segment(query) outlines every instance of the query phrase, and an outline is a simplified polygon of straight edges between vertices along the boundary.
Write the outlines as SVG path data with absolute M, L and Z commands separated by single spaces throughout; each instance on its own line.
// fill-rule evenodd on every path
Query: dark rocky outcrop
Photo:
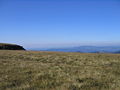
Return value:
M 0 50 L 25 50 L 22 46 L 14 44 L 12 44 L 0 43 Z

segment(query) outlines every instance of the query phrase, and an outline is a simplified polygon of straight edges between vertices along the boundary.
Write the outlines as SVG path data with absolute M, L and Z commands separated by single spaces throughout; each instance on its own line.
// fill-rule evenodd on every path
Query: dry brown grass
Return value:
M 89 54 L 73 53 L 53 52 L 43 52 L 23 51 L 0 51 L 0 90 L 120 90 L 120 55 L 118 54 Z

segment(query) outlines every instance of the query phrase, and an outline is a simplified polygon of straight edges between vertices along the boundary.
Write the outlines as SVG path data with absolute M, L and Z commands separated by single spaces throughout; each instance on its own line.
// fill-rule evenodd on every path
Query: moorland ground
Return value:
M 74 53 L 54 52 L 44 52 L 24 51 L 9 51 L 1 50 L 0 53 L 0 90 L 120 90 L 120 54 L 92 54 Z

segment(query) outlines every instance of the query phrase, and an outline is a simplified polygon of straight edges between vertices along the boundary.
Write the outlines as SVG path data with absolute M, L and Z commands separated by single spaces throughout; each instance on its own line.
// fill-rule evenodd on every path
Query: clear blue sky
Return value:
M 103 44 L 107 42 L 108 43 L 120 43 L 120 0 L 0 0 L 0 42 L 9 43 L 13 43 L 20 44 L 28 48 L 35 47 L 46 47 L 51 45 L 55 46 L 59 45 L 63 45 L 86 44 L 98 43 Z

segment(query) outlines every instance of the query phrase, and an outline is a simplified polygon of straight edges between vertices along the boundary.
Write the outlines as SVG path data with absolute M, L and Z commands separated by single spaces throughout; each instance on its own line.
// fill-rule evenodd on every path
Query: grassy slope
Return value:
M 116 54 L 90 54 L 70 53 L 45 52 L 15 51 L 0 51 L 0 90 L 120 90 L 120 55 Z

